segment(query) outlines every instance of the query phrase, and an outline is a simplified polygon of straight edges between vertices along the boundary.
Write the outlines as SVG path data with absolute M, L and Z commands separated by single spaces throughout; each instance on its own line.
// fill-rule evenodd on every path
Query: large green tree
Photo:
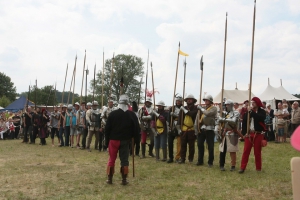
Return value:
M 144 67 L 143 66 L 144 63 L 141 58 L 131 55 L 120 54 L 114 57 L 113 73 L 112 84 L 111 83 L 111 79 L 112 59 L 108 59 L 105 61 L 104 72 L 104 85 L 103 83 L 104 89 L 104 100 L 103 105 L 107 105 L 107 100 L 110 95 L 114 96 L 117 101 L 120 95 L 120 85 L 121 77 L 123 77 L 124 84 L 123 89 L 123 93 L 127 94 L 131 101 L 138 101 L 139 94 L 140 92 L 140 103 L 144 99 L 143 90 L 140 91 L 140 86 L 141 80 L 141 76 L 142 78 L 144 73 L 143 71 Z M 100 71 L 96 74 L 95 91 L 95 100 L 99 100 L 98 101 L 101 106 L 102 84 L 102 66 Z M 95 81 L 91 80 L 90 85 L 91 93 L 93 93 L 93 85 Z
M 0 97 L 5 96 L 12 102 L 13 101 L 16 99 L 16 87 L 15 87 L 13 82 L 11 82 L 11 78 L 4 74 L 5 73 L 0 72 Z

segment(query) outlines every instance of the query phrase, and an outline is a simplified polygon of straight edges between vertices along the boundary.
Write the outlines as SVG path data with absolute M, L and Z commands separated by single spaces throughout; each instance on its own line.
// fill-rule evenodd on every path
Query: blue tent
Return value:
M 21 96 L 21 97 L 13 102 L 4 109 L 1 111 L 6 110 L 11 111 L 13 112 L 21 110 L 25 109 L 24 108 L 27 104 L 27 98 L 25 96 Z M 30 106 L 34 106 L 34 103 L 30 101 L 28 101 L 28 105 Z

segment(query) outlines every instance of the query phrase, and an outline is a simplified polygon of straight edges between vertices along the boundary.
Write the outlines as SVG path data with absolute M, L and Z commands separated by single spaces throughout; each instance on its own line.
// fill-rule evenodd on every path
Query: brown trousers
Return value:
M 187 131 L 182 133 L 180 137 L 181 143 L 181 160 L 185 161 L 186 157 L 187 147 L 187 143 L 189 146 L 189 154 L 188 159 L 189 161 L 193 161 L 195 152 L 195 142 L 196 138 L 195 133 L 194 131 Z

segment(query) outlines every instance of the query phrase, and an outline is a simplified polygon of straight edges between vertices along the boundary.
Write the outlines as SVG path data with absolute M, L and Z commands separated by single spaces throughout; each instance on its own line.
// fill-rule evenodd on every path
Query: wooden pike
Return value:
M 85 49 L 84 63 L 83 68 L 82 81 L 81 91 L 80 100 L 80 105 L 81 107 L 82 99 L 82 93 L 83 89 L 84 75 L 85 68 L 86 58 L 86 51 Z
M 172 111 L 174 114 L 174 107 L 175 95 L 176 91 L 177 79 L 178 72 L 179 56 L 180 47 L 180 43 L 179 41 L 179 46 L 177 59 L 176 70 L 175 78 L 174 89 L 172 104 Z M 171 117 L 170 124 L 170 130 L 173 130 L 173 117 Z
M 253 64 L 254 48 L 254 44 L 255 28 L 256 11 L 256 0 L 254 2 L 254 7 L 253 22 L 252 39 L 252 45 L 251 56 L 250 73 L 250 77 L 249 94 L 249 105 L 250 107 L 251 99 L 252 84 L 252 80 Z M 250 114 L 248 111 L 247 122 L 247 134 L 249 134 L 250 128 Z
M 222 116 L 223 114 L 223 106 L 224 90 L 224 85 L 225 71 L 226 55 L 226 50 L 227 34 L 227 17 L 228 15 L 226 11 L 225 31 L 224 46 L 223 66 L 222 83 L 221 98 L 220 115 L 220 117 L 224 117 Z M 222 128 L 220 128 L 219 133 L 220 136 L 222 136 Z

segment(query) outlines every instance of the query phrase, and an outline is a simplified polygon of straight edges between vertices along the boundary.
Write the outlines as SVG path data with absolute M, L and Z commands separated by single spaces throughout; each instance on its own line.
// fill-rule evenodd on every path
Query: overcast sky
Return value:
M 186 87 L 186 94 L 192 94 L 198 99 L 200 91 L 200 76 L 199 61 L 203 54 L 204 61 L 203 91 L 215 96 L 221 91 L 223 60 L 225 24 L 226 11 L 228 13 L 228 32 L 225 81 L 225 89 L 235 89 L 236 81 L 239 89 L 244 90 L 248 89 L 250 66 L 253 12 L 254 2 L 250 0 L 211 0 L 207 1 L 199 0 L 184 1 L 172 0 L 154 0 L 150 1 L 136 0 L 56 0 L 47 1 L 39 0 L 12 0 L 0 2 L 0 70 L 12 79 L 19 93 L 27 91 L 29 83 L 34 84 L 37 77 L 39 87 L 53 84 L 57 81 L 57 90 L 63 90 L 65 72 L 67 63 L 69 63 L 69 74 L 67 81 L 66 88 L 70 88 L 71 76 L 71 71 L 74 65 L 75 55 L 78 56 L 75 92 L 80 93 L 83 62 L 85 48 L 87 52 L 87 64 L 91 70 L 96 61 L 98 70 L 102 69 L 103 47 L 106 59 L 111 58 L 113 54 L 131 54 L 142 58 L 146 69 L 147 53 L 149 48 L 155 79 L 155 86 L 160 93 L 156 95 L 156 101 L 163 100 L 170 106 L 172 100 L 178 45 L 179 40 L 181 44 L 181 50 L 189 54 L 187 58 Z M 300 93 L 299 77 L 300 73 L 300 0 L 257 0 L 256 25 L 253 72 L 253 93 L 258 96 L 262 93 L 267 86 L 269 77 L 272 86 L 279 87 L 281 78 L 285 88 L 291 93 Z M 177 93 L 182 94 L 183 86 L 183 58 L 181 55 L 179 63 Z M 92 80 L 93 74 L 89 73 L 88 80 Z M 148 88 L 152 84 L 148 82 Z

